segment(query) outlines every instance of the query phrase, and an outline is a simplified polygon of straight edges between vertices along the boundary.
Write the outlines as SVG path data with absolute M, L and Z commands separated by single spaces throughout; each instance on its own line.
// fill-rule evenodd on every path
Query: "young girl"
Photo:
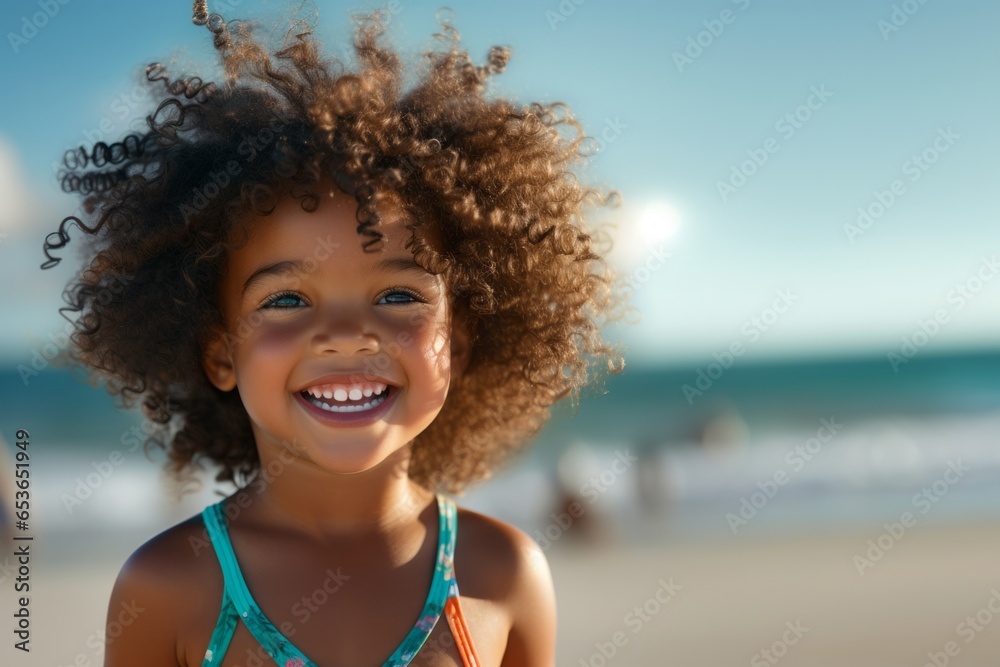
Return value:
M 224 87 L 194 77 L 171 81 L 159 63 L 147 67 L 147 80 L 168 92 L 148 122 L 151 131 L 66 155 L 63 189 L 83 194 L 87 221 L 70 216 L 46 239 L 44 268 L 59 262 L 49 252 L 67 245 L 70 222 L 88 232 L 88 264 L 67 291 L 70 311 L 79 312 L 70 357 L 101 375 L 126 406 L 142 397 L 144 411 L 164 428 L 147 443 L 166 447 L 176 479 L 210 461 L 237 491 L 143 544 L 124 564 L 112 592 L 107 620 L 125 627 L 107 646 L 105 665 L 135 667 L 396 665 L 550 667 L 555 664 L 555 600 L 549 568 L 540 546 L 516 527 L 458 507 L 443 492 L 459 494 L 520 452 L 549 417 L 551 405 L 589 383 L 590 355 L 620 373 L 625 362 L 600 336 L 601 320 L 621 316 L 616 282 L 581 213 L 609 198 L 579 184 L 571 167 L 584 157 L 582 128 L 556 104 L 523 106 L 483 95 L 489 76 L 504 71 L 509 51 L 494 46 L 486 66 L 474 66 L 448 21 L 442 18 L 444 50 L 426 53 L 427 66 L 415 86 L 403 92 L 401 58 L 381 43 L 384 15 L 363 16 L 355 30 L 356 71 L 322 55 L 308 28 L 297 24 L 273 55 L 244 22 L 227 22 L 200 2 L 194 5 L 194 22 L 211 30 L 227 76 Z M 571 138 L 559 133 L 559 124 L 577 130 Z

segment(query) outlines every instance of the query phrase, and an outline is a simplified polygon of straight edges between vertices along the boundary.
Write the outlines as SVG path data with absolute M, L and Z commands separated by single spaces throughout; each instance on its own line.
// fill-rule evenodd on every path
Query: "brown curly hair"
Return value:
M 624 370 L 624 357 L 600 336 L 601 322 L 622 318 L 623 291 L 604 257 L 612 242 L 600 229 L 588 230 L 582 213 L 589 206 L 616 205 L 620 195 L 581 186 L 572 167 L 588 158 L 588 137 L 563 103 L 522 105 L 484 94 L 490 76 L 504 71 L 510 50 L 494 46 L 484 66 L 474 66 L 449 18 L 438 13 L 443 49 L 425 51 L 426 64 L 415 86 L 403 92 L 401 57 L 382 44 L 386 16 L 380 12 L 358 15 L 352 38 L 357 70 L 322 55 L 308 23 L 294 22 L 272 55 L 247 23 L 208 13 L 204 0 L 194 2 L 194 23 L 208 26 L 224 67 L 226 85 L 218 86 L 195 76 L 171 80 L 159 62 L 145 68 L 148 84 L 168 91 L 146 121 L 150 131 L 67 152 L 60 176 L 63 189 L 83 196 L 83 218 L 68 216 L 45 241 L 46 269 L 61 261 L 49 253 L 68 244 L 68 226 L 74 223 L 88 234 L 84 267 L 65 290 L 63 312 L 79 312 L 66 361 L 87 366 L 126 407 L 143 397 L 143 410 L 160 428 L 146 442 L 169 450 L 168 468 L 176 481 L 206 458 L 221 467 L 216 481 L 250 480 L 261 470 L 249 419 L 237 392 L 221 392 L 208 381 L 201 363 L 211 328 L 224 322 L 215 297 L 233 232 L 245 229 L 250 212 L 269 215 L 279 197 L 293 195 L 305 211 L 315 210 L 319 199 L 311 189 L 324 175 L 358 201 L 358 231 L 368 246 L 381 240 L 377 202 L 387 192 L 418 213 L 409 244 L 419 265 L 446 278 L 453 304 L 467 315 L 474 345 L 467 369 L 434 422 L 414 440 L 409 476 L 424 487 L 462 493 L 469 482 L 486 479 L 505 458 L 522 449 L 549 417 L 551 405 L 591 383 L 589 358 L 604 359 L 610 373 Z M 445 240 L 443 253 L 427 240 L 434 230 Z M 571 137 L 560 132 L 560 125 L 576 130 Z

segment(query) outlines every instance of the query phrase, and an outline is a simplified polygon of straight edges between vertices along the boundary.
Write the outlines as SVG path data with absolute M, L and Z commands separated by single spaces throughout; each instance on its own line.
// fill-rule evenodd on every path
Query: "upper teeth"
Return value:
M 319 399 L 333 399 L 338 401 L 355 400 L 359 400 L 363 397 L 367 397 L 383 392 L 388 386 L 381 383 L 363 383 L 361 384 L 352 384 L 348 385 L 340 384 L 319 385 L 305 389 L 309 394 Z

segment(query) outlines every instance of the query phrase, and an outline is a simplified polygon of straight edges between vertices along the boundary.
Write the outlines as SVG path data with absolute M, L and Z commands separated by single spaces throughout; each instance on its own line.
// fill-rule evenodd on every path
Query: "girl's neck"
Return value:
M 378 465 L 364 472 L 347 474 L 332 473 L 300 458 L 284 456 L 262 449 L 260 481 L 253 483 L 248 487 L 257 520 L 301 532 L 320 540 L 383 538 L 411 524 L 435 499 L 435 494 L 416 484 L 407 475 L 411 444 L 399 449 Z

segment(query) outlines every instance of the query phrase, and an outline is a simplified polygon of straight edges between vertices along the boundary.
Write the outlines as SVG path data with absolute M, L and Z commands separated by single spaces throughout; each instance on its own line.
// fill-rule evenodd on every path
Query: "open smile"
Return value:
M 366 386 L 366 391 L 354 390 L 349 394 L 343 388 L 332 392 L 329 388 L 324 392 L 316 390 L 305 390 L 301 393 L 305 399 L 324 410 L 341 413 L 357 412 L 371 409 L 381 404 L 387 397 L 390 387 L 386 385 L 379 385 L 373 388 Z
M 393 386 L 386 386 L 379 392 L 374 391 L 368 396 L 362 396 L 356 399 L 352 398 L 341 400 L 331 397 L 319 398 L 314 392 L 304 391 L 295 393 L 297 400 L 307 412 L 326 424 L 337 426 L 361 426 L 373 423 L 385 415 L 394 403 L 399 389 Z

